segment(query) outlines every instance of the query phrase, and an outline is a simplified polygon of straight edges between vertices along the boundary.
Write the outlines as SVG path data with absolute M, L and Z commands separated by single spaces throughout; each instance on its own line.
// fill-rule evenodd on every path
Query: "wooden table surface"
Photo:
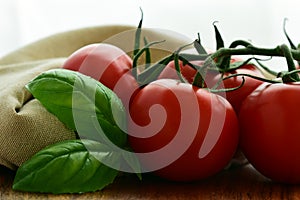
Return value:
M 285 185 L 271 182 L 255 171 L 251 165 L 245 165 L 245 166 L 223 171 L 215 176 L 205 180 L 191 183 L 177 183 L 165 181 L 148 175 L 143 177 L 143 181 L 139 181 L 134 175 L 123 176 L 118 178 L 114 183 L 104 189 L 104 190 L 92 193 L 78 194 L 55 195 L 51 194 L 42 194 L 18 192 L 11 189 L 14 176 L 14 172 L 0 166 L 0 200 L 7 200 L 16 199 L 20 200 L 25 199 L 25 200 L 50 199 L 64 200 L 85 199 L 93 200 L 94 199 L 106 200 L 125 199 L 131 200 L 136 199 L 152 200 L 153 199 L 177 199 L 186 199 L 191 200 L 196 199 L 221 200 L 228 199 L 232 200 L 237 199 L 262 199 L 266 200 L 271 199 L 300 199 L 300 186 L 294 185 Z

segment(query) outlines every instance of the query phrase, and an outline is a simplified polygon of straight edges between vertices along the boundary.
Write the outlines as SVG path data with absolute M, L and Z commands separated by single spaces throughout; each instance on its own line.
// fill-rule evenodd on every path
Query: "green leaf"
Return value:
M 128 148 L 127 147 L 127 151 L 121 151 L 122 157 L 130 169 L 126 170 L 127 171 L 129 172 L 130 171 L 134 172 L 140 180 L 142 180 L 141 169 L 140 161 L 139 160 L 135 154 L 133 153 L 132 149 Z
M 218 29 L 216 25 L 215 24 L 216 22 L 213 23 L 213 24 L 215 32 L 216 41 L 217 45 L 216 49 L 218 50 L 219 49 L 225 47 L 224 42 L 222 38 L 221 34 Z
M 199 55 L 200 54 L 201 56 L 201 54 L 205 54 L 203 55 L 207 54 L 206 50 L 205 49 L 202 45 L 201 42 L 200 33 L 198 33 L 198 39 L 195 40 L 194 43 L 193 42 L 195 48 Z
M 76 193 L 91 192 L 103 189 L 106 186 L 113 182 L 119 171 L 103 164 L 102 161 L 109 162 L 117 168 L 120 167 L 121 154 L 113 151 L 106 145 L 95 141 L 87 140 L 67 140 L 47 147 L 36 154 L 32 158 L 21 165 L 16 174 L 13 185 L 13 189 L 22 191 L 46 193 Z
M 288 19 L 286 18 L 284 19 L 283 28 L 284 34 L 286 37 L 289 43 L 291 48 L 296 50 L 297 49 L 296 45 L 294 45 L 293 41 L 291 39 L 288 34 L 286 30 L 286 23 Z
M 142 72 L 138 75 L 138 81 L 141 86 L 145 85 L 157 79 L 157 78 L 164 69 L 167 64 L 172 60 L 173 60 L 174 56 L 173 54 L 171 55 L 166 57 L 149 67 Z
M 78 131 L 80 137 L 83 138 L 101 141 L 104 135 L 108 137 L 110 141 L 120 147 L 124 146 L 127 141 L 126 126 L 126 116 L 124 107 L 121 101 L 115 93 L 98 81 L 80 73 L 64 69 L 54 69 L 42 73 L 26 85 L 26 87 L 32 94 L 35 98 L 39 100 L 46 109 L 53 114 L 70 129 Z M 101 132 L 95 129 L 91 119 L 92 117 L 96 117 L 101 128 Z
M 145 69 L 147 69 L 151 64 L 151 52 L 150 48 L 147 48 L 145 51 Z M 146 37 L 144 37 L 144 45 L 147 46 L 148 46 L 149 43 Z
M 143 17 L 143 11 L 140 7 L 141 14 L 141 18 L 139 22 L 138 26 L 136 30 L 135 36 L 134 49 L 133 56 L 135 56 L 138 52 L 140 49 L 140 41 L 142 29 Z

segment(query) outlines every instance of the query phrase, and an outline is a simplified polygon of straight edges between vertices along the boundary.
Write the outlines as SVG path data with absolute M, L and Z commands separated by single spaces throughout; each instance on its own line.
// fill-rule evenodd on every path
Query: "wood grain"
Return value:
M 245 166 L 229 170 L 225 170 L 215 176 L 205 180 L 191 183 L 179 183 L 166 181 L 146 174 L 141 182 L 133 175 L 127 175 L 120 177 L 112 184 L 103 190 L 98 192 L 81 194 L 68 194 L 62 195 L 44 194 L 30 193 L 14 191 L 11 188 L 14 176 L 14 172 L 0 166 L 0 199 L 7 200 L 14 199 L 23 200 L 36 200 L 41 199 L 46 200 L 50 199 L 57 200 L 70 200 L 83 199 L 94 200 L 98 199 L 103 200 L 138 199 L 150 200 L 155 199 L 164 199 L 169 200 L 173 199 L 177 200 L 184 199 L 192 200 L 197 199 L 214 200 L 257 199 L 271 200 L 276 199 L 300 199 L 300 186 L 296 185 L 286 185 L 272 182 L 258 173 L 251 165 L 245 165 Z

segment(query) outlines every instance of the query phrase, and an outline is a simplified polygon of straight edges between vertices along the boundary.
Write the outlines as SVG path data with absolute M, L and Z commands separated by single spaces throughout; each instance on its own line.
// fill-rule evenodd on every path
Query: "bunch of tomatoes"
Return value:
M 76 51 L 64 63 L 63 68 L 80 72 L 98 80 L 116 93 L 123 103 L 126 109 L 128 118 L 128 141 L 133 151 L 137 153 L 144 172 L 152 172 L 159 176 L 170 180 L 181 181 L 192 181 L 207 178 L 219 172 L 229 164 L 237 151 L 241 151 L 252 165 L 261 173 L 272 180 L 287 183 L 300 183 L 300 125 L 298 118 L 300 111 L 300 86 L 298 72 L 293 61 L 299 58 L 300 52 L 296 49 L 282 45 L 272 49 L 265 49 L 256 47 L 245 41 L 234 41 L 228 49 L 224 47 L 219 32 L 215 28 L 219 45 L 214 53 L 207 53 L 202 46 L 198 38 L 192 45 L 199 52 L 195 54 L 183 53 L 179 50 L 153 64 L 148 63 L 147 68 L 141 68 L 137 66 L 138 56 L 149 53 L 150 45 L 144 48 L 137 48 L 132 57 L 116 46 L 103 43 L 91 44 Z M 281 56 L 287 59 L 288 71 L 278 73 L 264 67 L 257 59 L 257 64 L 251 61 L 255 58 L 245 60 L 239 59 L 233 55 L 254 55 Z

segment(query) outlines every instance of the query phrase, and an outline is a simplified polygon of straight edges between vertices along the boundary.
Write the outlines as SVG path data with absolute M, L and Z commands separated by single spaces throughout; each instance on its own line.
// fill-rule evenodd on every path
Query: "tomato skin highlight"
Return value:
M 267 177 L 275 181 L 292 184 L 296 183 L 300 183 L 300 144 L 300 125 L 298 118 L 300 110 L 299 106 L 300 98 L 300 87 L 299 83 L 295 83 L 283 84 L 285 83 L 274 84 L 264 83 L 248 96 L 243 103 L 239 114 L 240 130 L 241 135 L 240 144 L 242 150 L 249 161 L 257 170 Z
M 91 44 L 83 47 L 74 52 L 66 61 L 63 66 L 63 68 L 81 72 L 86 75 L 88 75 L 101 82 L 110 88 L 114 88 L 114 86 L 119 79 L 122 74 L 124 74 L 131 69 L 132 64 L 132 60 L 127 54 L 117 47 L 109 44 L 100 43 L 98 44 Z M 110 75 L 110 81 L 105 77 Z
M 113 45 L 104 43 L 97 43 L 93 44 L 90 44 L 79 49 L 69 56 L 63 65 L 62 68 L 80 72 L 93 78 L 99 81 L 112 90 L 119 96 L 125 105 L 129 105 L 131 98 L 139 87 L 137 82 L 135 78 L 133 77 L 131 72 L 132 68 L 132 59 L 121 49 Z
M 155 157 L 139 156 L 141 162 L 144 168 L 148 169 L 168 159 L 183 149 L 187 139 L 190 138 L 190 142 L 184 151 L 179 152 L 179 157 L 161 168 L 152 171 L 157 175 L 168 180 L 181 181 L 193 181 L 209 177 L 219 172 L 229 163 L 235 152 L 238 144 L 238 123 L 236 114 L 227 100 L 220 96 L 198 88 L 188 84 L 169 79 L 163 79 L 153 82 L 143 88 L 134 98 L 130 106 L 130 112 L 133 122 L 129 123 L 129 142 L 134 151 L 138 153 L 146 153 L 156 151 L 161 151 L 163 147 L 172 143 L 177 138 L 179 142 L 172 146 L 166 151 L 160 153 Z M 163 119 L 163 114 L 159 112 L 155 113 L 151 112 L 151 108 L 157 104 L 163 107 L 166 119 Z M 146 127 L 150 123 L 158 123 L 163 122 L 161 129 L 157 129 L 155 125 Z M 134 123 L 145 128 L 138 132 Z M 189 100 L 190 96 L 195 96 L 196 104 Z M 187 102 L 177 97 L 181 95 L 186 97 Z M 185 124 L 185 128 L 180 130 L 181 122 Z M 199 113 L 199 118 L 195 117 L 194 113 Z M 179 107 L 186 106 L 183 110 Z M 213 145 L 210 149 L 206 146 Z M 183 118 L 190 115 L 188 119 Z M 152 134 L 150 137 L 144 137 Z M 189 128 L 196 127 L 196 129 Z

